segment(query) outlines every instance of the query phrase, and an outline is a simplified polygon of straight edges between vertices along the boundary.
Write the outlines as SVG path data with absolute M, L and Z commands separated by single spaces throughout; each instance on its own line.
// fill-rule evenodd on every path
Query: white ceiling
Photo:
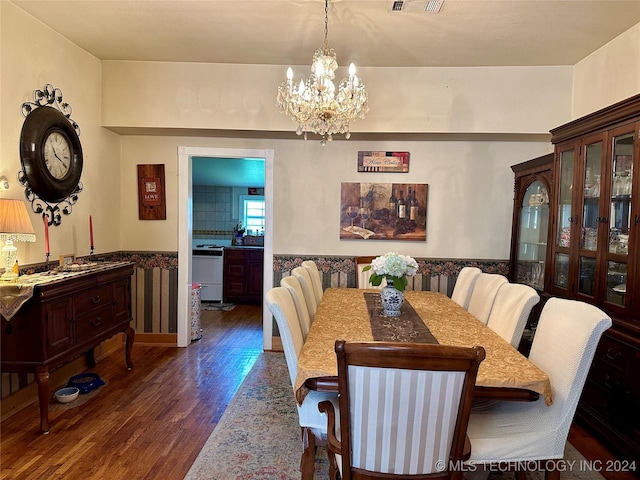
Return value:
M 407 0 L 405 11 L 391 12 L 392 0 L 330 0 L 328 45 L 337 51 L 339 65 L 390 66 L 573 65 L 640 21 L 640 0 L 445 0 L 439 13 L 413 13 L 407 12 L 425 4 L 425 0 Z M 11 0 L 18 6 L 100 59 L 123 60 L 296 65 L 310 65 L 314 50 L 322 46 L 324 31 L 324 0 Z

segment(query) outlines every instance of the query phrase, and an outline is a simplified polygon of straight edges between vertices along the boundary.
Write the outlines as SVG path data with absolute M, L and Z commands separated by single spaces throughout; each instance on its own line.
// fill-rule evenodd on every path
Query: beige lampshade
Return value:
M 0 239 L 5 240 L 9 239 L 14 241 L 23 242 L 35 242 L 36 239 L 32 223 L 28 214 L 25 203 L 21 200 L 9 199 L 0 199 Z

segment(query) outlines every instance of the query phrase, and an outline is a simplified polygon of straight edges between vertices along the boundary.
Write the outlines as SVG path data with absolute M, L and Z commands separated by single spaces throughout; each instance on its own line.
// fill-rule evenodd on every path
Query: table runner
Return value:
M 387 317 L 383 315 L 383 309 L 379 293 L 364 293 L 373 337 L 375 341 L 420 343 L 437 344 L 437 340 L 430 331 L 410 304 L 406 301 L 401 308 L 401 315 L 396 317 Z
M 443 294 L 435 292 L 405 291 L 405 302 L 410 304 L 440 344 L 466 346 L 482 345 L 488 354 L 479 367 L 476 385 L 484 387 L 501 387 L 526 389 L 541 394 L 548 406 L 554 401 L 549 376 L 532 363 L 507 342 L 468 312 Z M 349 341 L 374 341 L 365 296 L 368 290 L 350 288 L 328 288 L 325 292 L 319 305 L 310 330 L 299 357 L 294 389 L 297 401 L 301 404 L 308 391 L 304 381 L 312 378 L 337 376 L 337 364 L 334 346 L 337 339 Z M 369 289 L 379 295 L 379 290 Z
M 124 265 L 130 262 L 94 262 L 96 263 L 86 264 L 83 269 L 76 271 L 59 271 L 56 269 L 49 271 L 26 275 L 21 275 L 14 282 L 8 283 L 0 283 L 0 315 L 9 321 L 28 300 L 33 296 L 34 288 L 36 286 L 90 273 L 94 273 L 121 265 Z M 79 268 L 84 267 L 79 264 Z

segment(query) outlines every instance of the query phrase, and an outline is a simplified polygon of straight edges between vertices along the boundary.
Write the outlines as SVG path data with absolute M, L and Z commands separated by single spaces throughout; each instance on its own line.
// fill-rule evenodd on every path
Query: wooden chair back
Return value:
M 466 433 L 478 367 L 486 354 L 482 347 L 459 347 L 440 345 L 381 342 L 349 343 L 339 339 L 335 344 L 338 366 L 339 398 L 339 421 L 329 402 L 322 403 L 320 407 L 328 412 L 328 432 L 329 450 L 341 472 L 343 480 L 357 479 L 404 478 L 426 479 L 433 478 L 461 478 L 462 468 L 449 470 L 449 465 L 462 465 L 465 456 Z M 340 435 L 336 434 L 338 421 Z

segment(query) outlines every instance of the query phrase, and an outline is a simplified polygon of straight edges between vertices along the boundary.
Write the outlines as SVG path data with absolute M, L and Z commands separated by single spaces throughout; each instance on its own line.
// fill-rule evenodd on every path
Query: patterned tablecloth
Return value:
M 549 377 L 502 338 L 444 294 L 424 291 L 405 291 L 405 298 L 440 344 L 459 346 L 482 345 L 486 351 L 486 358 L 480 365 L 476 382 L 477 386 L 492 387 L 522 388 L 536 392 L 543 396 L 547 405 L 551 405 L 553 398 Z M 306 341 L 300 354 L 294 389 L 297 400 L 301 403 L 308 391 L 304 384 L 307 379 L 337 375 L 337 365 L 334 347 L 336 339 L 351 341 L 373 341 L 373 337 L 365 295 L 366 290 L 349 288 L 331 288 L 326 290 L 319 305 Z M 380 290 L 367 290 L 378 294 Z
M 15 315 L 22 305 L 32 297 L 35 286 L 58 281 L 71 277 L 107 270 L 122 265 L 128 264 L 130 262 L 95 262 L 68 267 L 62 267 L 46 272 L 20 276 L 13 282 L 0 283 L 0 314 L 8 321 Z

